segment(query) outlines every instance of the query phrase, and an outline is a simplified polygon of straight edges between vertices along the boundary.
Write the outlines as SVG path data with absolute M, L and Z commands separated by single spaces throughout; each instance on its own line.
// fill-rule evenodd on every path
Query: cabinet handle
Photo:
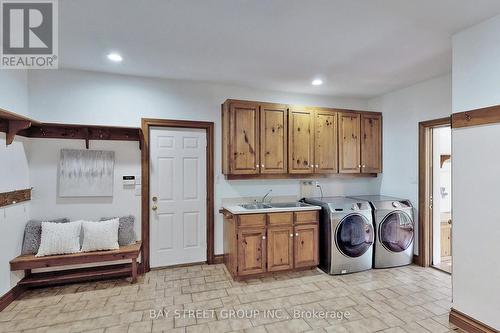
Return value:
M 262 235 L 262 239 L 265 240 L 266 238 L 265 234 L 263 237 Z
M 264 168 L 264 164 L 261 164 L 261 167 Z
M 362 165 L 363 168 L 367 167 L 365 166 L 367 165 Z
M 314 165 L 311 165 L 311 168 L 314 168 Z
M 297 231 L 295 235 L 297 238 L 299 235 L 299 233 Z
M 358 165 L 358 168 L 361 168 L 361 165 Z
M 257 163 L 256 168 L 259 168 L 259 164 L 258 165 Z
M 293 237 L 293 233 L 290 233 L 290 237 Z
M 318 168 L 319 168 L 319 167 L 318 163 L 315 167 Z

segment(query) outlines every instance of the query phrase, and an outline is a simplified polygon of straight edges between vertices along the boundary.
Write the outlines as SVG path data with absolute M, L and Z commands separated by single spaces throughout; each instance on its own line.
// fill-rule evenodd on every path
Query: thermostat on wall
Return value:
M 123 185 L 125 186 L 134 185 L 136 184 L 135 177 L 136 176 L 123 176 Z

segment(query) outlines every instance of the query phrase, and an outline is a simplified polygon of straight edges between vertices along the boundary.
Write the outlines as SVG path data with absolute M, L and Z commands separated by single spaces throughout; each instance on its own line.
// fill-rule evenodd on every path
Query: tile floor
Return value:
M 450 276 L 437 270 L 412 266 L 390 269 L 369 271 L 342 276 L 330 276 L 315 270 L 279 275 L 272 277 L 241 282 L 232 281 L 223 265 L 199 265 L 189 267 L 155 270 L 141 277 L 137 284 L 131 286 L 126 279 L 31 290 L 0 313 L 0 332 L 217 332 L 357 332 L 449 332 L 455 328 L 447 323 L 451 295 Z

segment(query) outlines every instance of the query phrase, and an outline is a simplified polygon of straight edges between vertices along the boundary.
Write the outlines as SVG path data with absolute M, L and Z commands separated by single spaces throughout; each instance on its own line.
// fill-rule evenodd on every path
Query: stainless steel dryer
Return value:
M 357 196 L 353 198 L 369 201 L 372 205 L 374 218 L 376 239 L 374 249 L 374 268 L 384 268 L 393 267 L 411 264 L 413 259 L 414 228 L 413 209 L 411 202 L 409 200 L 385 196 L 375 195 Z
M 321 206 L 319 230 L 319 267 L 328 274 L 343 274 L 356 272 L 371 269 L 372 265 L 374 234 L 372 215 L 370 204 L 367 201 L 342 197 L 326 197 L 322 198 L 313 198 L 305 199 L 305 202 L 316 205 Z

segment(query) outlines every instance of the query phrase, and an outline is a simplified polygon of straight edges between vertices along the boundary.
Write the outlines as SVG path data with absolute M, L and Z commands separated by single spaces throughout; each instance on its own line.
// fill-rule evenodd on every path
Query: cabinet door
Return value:
M 341 112 L 339 115 L 339 173 L 360 173 L 361 168 L 360 157 L 360 114 L 353 112 Z
M 441 233 L 441 257 L 446 257 L 451 256 L 451 226 L 450 224 L 441 222 L 440 235 Z
M 230 104 L 230 112 L 231 116 L 230 127 L 230 170 L 231 174 L 257 174 L 260 172 L 259 149 L 259 104 L 239 102 Z
M 330 111 L 316 111 L 314 129 L 315 127 L 314 154 L 314 167 L 315 173 L 338 173 L 338 156 L 337 113 Z
M 238 275 L 246 275 L 262 273 L 266 271 L 266 228 L 259 228 L 257 229 L 240 229 L 238 232 Z
M 294 247 L 294 268 L 316 266 L 318 263 L 318 224 L 312 224 L 310 225 L 305 225 L 295 226 L 294 231 L 295 231 L 294 238 L 295 242 Z
M 268 271 L 279 271 L 293 268 L 293 227 L 272 227 L 268 229 L 268 235 L 267 252 L 268 254 L 267 259 Z
M 361 163 L 362 167 L 361 172 L 366 173 L 378 173 L 382 172 L 382 115 L 362 114 L 361 119 Z
M 313 143 L 314 139 L 313 130 L 313 113 L 311 110 L 301 109 L 294 109 L 289 112 L 289 173 L 296 174 L 306 174 L 313 173 L 314 169 L 313 168 L 314 163 L 313 156 Z
M 271 174 L 272 173 L 287 173 L 287 115 L 288 109 L 286 105 L 272 104 L 262 104 L 260 110 L 260 153 L 261 173 Z

